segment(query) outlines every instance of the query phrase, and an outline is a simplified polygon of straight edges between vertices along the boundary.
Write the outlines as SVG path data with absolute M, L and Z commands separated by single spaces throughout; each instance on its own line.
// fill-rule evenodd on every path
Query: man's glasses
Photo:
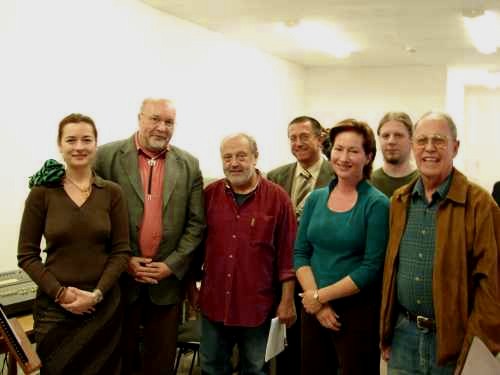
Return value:
M 437 148 L 443 149 L 447 147 L 449 137 L 445 135 L 439 134 L 433 134 L 429 135 L 422 135 L 414 138 L 413 143 L 416 147 L 421 148 L 422 148 L 426 147 L 429 143 L 430 142 L 432 146 L 436 147 Z
M 162 124 L 160 123 L 164 123 L 166 127 L 171 129 L 172 128 L 175 126 L 175 121 L 171 119 L 166 120 L 162 120 L 159 115 L 153 115 L 149 116 L 142 113 L 142 115 L 146 116 L 146 117 L 149 121 L 150 122 L 156 126 Z

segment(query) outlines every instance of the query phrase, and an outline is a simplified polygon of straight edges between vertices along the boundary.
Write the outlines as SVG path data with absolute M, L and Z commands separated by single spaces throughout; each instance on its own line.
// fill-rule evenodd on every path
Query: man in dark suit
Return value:
M 493 188 L 492 195 L 494 199 L 500 207 L 500 181 L 499 181 L 495 183 Z
M 308 193 L 316 188 L 326 186 L 334 175 L 330 162 L 322 157 L 322 147 L 323 141 L 321 124 L 314 118 L 307 116 L 300 116 L 291 121 L 288 127 L 288 137 L 292 154 L 296 157 L 296 162 L 284 165 L 273 170 L 266 175 L 268 179 L 282 186 L 290 196 L 296 212 L 297 219 L 299 219 Z M 281 375 L 300 374 L 300 329 L 300 319 L 287 331 L 288 345 L 286 350 L 277 357 L 277 373 Z M 301 309 L 300 300 L 296 293 L 295 303 L 297 308 Z
M 129 138 L 107 144 L 98 149 L 96 161 L 96 174 L 120 184 L 127 198 L 130 221 L 130 245 L 134 255 L 129 262 L 128 273 L 123 276 L 122 288 L 124 309 L 124 322 L 122 335 L 123 357 L 122 374 L 132 374 L 133 362 L 138 356 L 138 338 L 139 326 L 143 325 L 143 349 L 142 374 L 172 374 L 176 350 L 177 331 L 180 314 L 180 303 L 183 298 L 182 280 L 189 267 L 195 248 L 200 244 L 205 226 L 202 190 L 203 186 L 202 177 L 197 159 L 190 154 L 169 144 L 175 128 L 176 109 L 172 101 L 165 99 L 144 99 L 138 116 L 139 130 Z

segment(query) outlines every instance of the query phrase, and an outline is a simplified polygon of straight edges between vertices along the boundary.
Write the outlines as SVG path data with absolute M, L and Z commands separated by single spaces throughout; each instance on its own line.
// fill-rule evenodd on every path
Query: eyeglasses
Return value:
M 445 135 L 439 134 L 433 134 L 429 135 L 422 135 L 417 137 L 413 140 L 413 144 L 418 148 L 423 148 L 427 146 L 430 141 L 431 145 L 437 148 L 442 149 L 446 148 L 448 143 L 449 137 Z
M 143 113 L 140 113 L 143 115 L 147 117 L 148 121 L 155 125 L 156 126 L 162 124 L 160 123 L 164 123 L 167 128 L 173 128 L 175 124 L 175 121 L 171 119 L 166 120 L 162 120 L 159 115 L 154 115 L 148 116 Z
M 249 159 L 250 155 L 246 153 L 237 153 L 236 155 L 230 154 L 224 154 L 222 157 L 222 158 L 225 163 L 229 163 L 231 162 L 235 159 L 239 162 L 244 162 Z
M 301 135 L 297 136 L 294 135 L 290 137 L 289 138 L 290 143 L 297 143 L 299 141 L 303 143 L 311 141 L 312 135 L 308 134 L 299 134 Z

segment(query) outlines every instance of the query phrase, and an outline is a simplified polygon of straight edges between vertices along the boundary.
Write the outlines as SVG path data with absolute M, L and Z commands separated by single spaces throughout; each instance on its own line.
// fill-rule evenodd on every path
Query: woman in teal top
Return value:
M 332 358 L 336 354 L 341 374 L 379 374 L 380 353 L 378 347 L 378 323 L 380 299 L 380 285 L 388 233 L 389 199 L 368 182 L 376 152 L 374 133 L 366 123 L 349 118 L 334 126 L 330 132 L 332 147 L 331 160 L 336 176 L 327 187 L 313 191 L 307 199 L 301 219 L 295 246 L 295 267 L 298 279 L 304 291 L 301 295 L 304 309 L 302 320 L 302 374 L 337 374 Z

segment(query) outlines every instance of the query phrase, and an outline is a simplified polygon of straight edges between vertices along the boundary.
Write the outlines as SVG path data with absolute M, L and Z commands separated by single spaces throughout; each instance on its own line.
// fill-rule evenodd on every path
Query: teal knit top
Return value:
M 310 266 L 319 289 L 336 282 L 349 275 L 357 287 L 361 290 L 380 280 L 382 273 L 388 234 L 389 201 L 387 197 L 364 179 L 357 186 L 358 196 L 357 201 L 350 211 L 342 212 L 333 212 L 327 206 L 328 197 L 337 183 L 338 179 L 334 178 L 327 187 L 314 190 L 307 199 L 301 219 L 295 244 L 294 257 L 294 265 L 296 270 L 303 266 Z

